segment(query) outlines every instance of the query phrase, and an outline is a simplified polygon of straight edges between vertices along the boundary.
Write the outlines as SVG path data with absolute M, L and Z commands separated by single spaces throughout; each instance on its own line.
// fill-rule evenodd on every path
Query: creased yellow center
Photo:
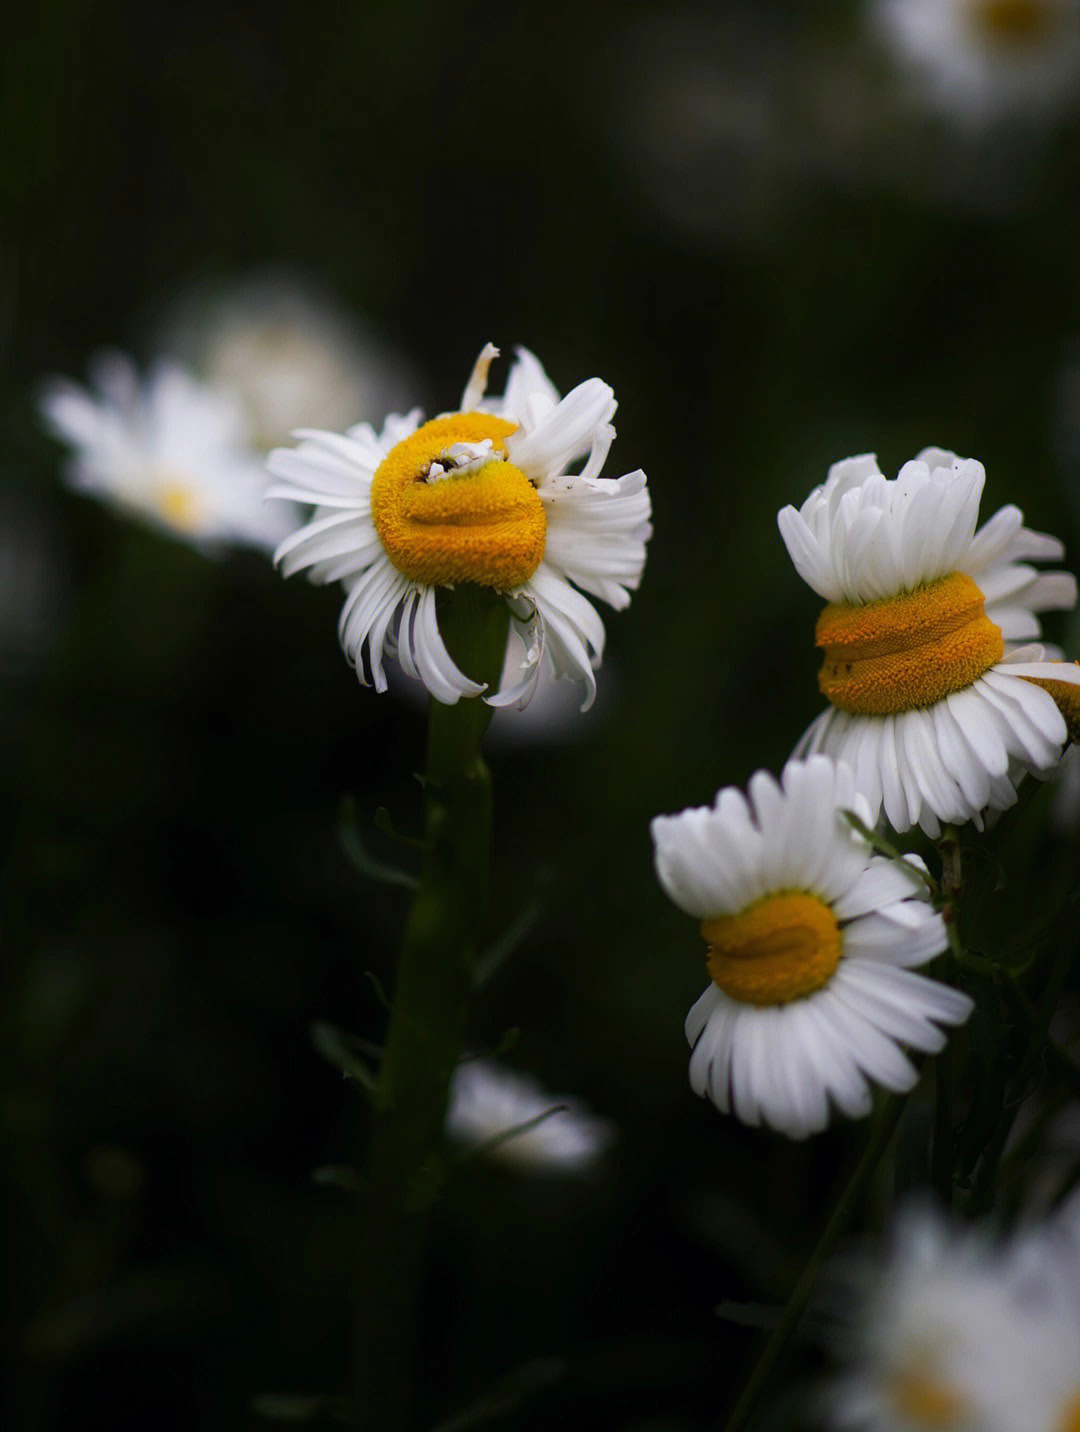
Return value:
M 1080 742 L 1080 685 L 1070 682 L 1045 678 L 1025 677 L 1024 679 L 1046 690 L 1056 703 L 1066 723 L 1069 740 L 1075 743 Z
M 370 497 L 373 522 L 383 546 L 396 569 L 411 580 L 434 587 L 470 583 L 509 591 L 528 581 L 544 557 L 547 517 L 536 489 L 522 471 L 505 460 L 505 439 L 516 430 L 516 424 L 482 413 L 465 413 L 431 420 L 393 448 L 374 473 Z M 456 475 L 452 468 L 435 482 L 427 479 L 433 465 L 456 443 L 481 443 L 486 439 L 493 441 L 493 460 Z
M 968 575 L 956 572 L 908 593 L 864 604 L 832 603 L 823 610 L 816 625 L 816 644 L 825 650 L 818 685 L 831 704 L 845 711 L 868 715 L 885 715 L 929 706 L 979 679 L 1005 653 L 1001 630 L 985 615 L 983 593 Z
M 892 1389 L 892 1398 L 895 1410 L 900 1416 L 917 1425 L 930 1429 L 944 1429 L 959 1426 L 967 1411 L 967 1398 L 925 1373 L 905 1370 L 895 1378 Z
M 766 897 L 734 915 L 705 919 L 700 928 L 708 945 L 707 968 L 715 984 L 734 1000 L 761 1006 L 786 1003 L 808 995 L 825 985 L 834 973 L 842 953 L 842 938 L 836 918 L 826 903 L 804 892 L 783 892 Z

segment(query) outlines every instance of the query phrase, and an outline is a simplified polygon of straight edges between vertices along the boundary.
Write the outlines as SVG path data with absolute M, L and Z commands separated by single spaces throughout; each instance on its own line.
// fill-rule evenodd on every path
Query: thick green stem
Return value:
M 413 1425 L 413 1395 L 423 1376 L 415 1364 L 422 1295 L 429 1208 L 440 1183 L 440 1157 L 449 1081 L 462 1052 L 480 930 L 488 895 L 492 802 L 490 778 L 479 748 L 493 711 L 478 698 L 447 706 L 431 701 L 426 776 L 425 853 L 417 891 L 404 934 L 387 1038 L 378 1078 L 370 1142 L 366 1158 L 360 1255 L 355 1284 L 355 1426 L 385 1432 L 401 1432 Z M 505 654 L 508 620 L 506 605 L 493 593 L 474 586 L 445 593 L 439 607 L 440 628 L 451 655 L 466 674 L 496 690 Z
M 875 1129 L 792 1292 L 779 1321 L 771 1334 L 725 1427 L 725 1432 L 737 1432 L 745 1426 L 799 1322 L 809 1300 L 821 1265 L 851 1221 L 871 1179 L 893 1138 L 906 1102 L 907 1095 L 888 1095 L 880 1108 Z

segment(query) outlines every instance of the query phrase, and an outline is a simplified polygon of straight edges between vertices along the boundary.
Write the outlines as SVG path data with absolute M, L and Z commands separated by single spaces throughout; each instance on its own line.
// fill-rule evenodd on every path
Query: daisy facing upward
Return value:
M 850 764 L 876 822 L 881 810 L 897 832 L 918 825 L 935 837 L 942 823 L 980 822 L 983 809 L 1005 809 L 1016 801 L 1016 784 L 1027 771 L 1046 776 L 1055 767 L 1080 712 L 1080 666 L 1050 659 L 1042 645 L 1019 645 L 1040 636 L 1039 611 L 1071 608 L 1076 600 L 1076 579 L 1064 572 L 1040 573 L 1030 562 L 1064 555 L 1060 541 L 1025 528 L 1020 510 L 1009 504 L 975 531 L 985 472 L 980 463 L 929 447 L 887 481 L 871 454 L 836 463 L 798 511 L 789 505 L 778 514 L 780 533 L 799 574 L 828 603 L 817 622 L 816 643 L 824 652 L 818 685 L 830 704 L 805 732 L 795 754 L 825 753 Z
M 316 583 L 342 581 L 348 593 L 339 624 L 339 638 L 362 683 L 386 690 L 384 654 L 396 655 L 406 673 L 421 680 L 435 699 L 447 704 L 485 692 L 452 661 L 440 633 L 435 604 L 438 589 L 471 583 L 503 593 L 523 653 L 511 687 L 483 699 L 496 706 L 528 702 L 545 658 L 553 672 L 584 684 L 584 708 L 591 704 L 605 636 L 602 620 L 584 592 L 621 610 L 640 581 L 650 528 L 650 497 L 641 470 L 615 480 L 599 476 L 614 434 L 610 421 L 617 406 L 610 386 L 591 378 L 560 399 L 534 355 L 520 348 L 502 399 L 485 397 L 488 369 L 499 350 L 485 346 L 462 397 L 461 410 L 422 424 L 419 411 L 388 418 L 381 434 L 364 422 L 342 435 L 302 430 L 297 450 L 278 449 L 270 457 L 270 470 L 283 480 L 268 495 L 316 505 L 313 519 L 281 544 L 274 557 L 285 576 L 304 569 Z M 566 469 L 582 458 L 585 465 L 575 474 Z
M 818 756 L 786 764 L 779 783 L 764 770 L 752 776 L 747 797 L 731 786 L 719 791 L 714 804 L 652 821 L 657 876 L 671 900 L 700 922 L 712 983 L 688 1014 L 685 1031 L 693 1049 L 689 1073 L 693 1090 L 750 1125 L 766 1124 L 796 1139 L 825 1128 L 833 1105 L 853 1118 L 868 1114 L 872 1102 L 871 1083 L 904 1092 L 916 1083 L 917 1072 L 900 1047 L 936 1053 L 946 1039 L 939 1026 L 963 1023 L 973 1006 L 966 995 L 914 972 L 946 948 L 943 918 L 932 909 L 917 869 L 874 854 L 841 813 L 850 809 L 865 820 L 869 813 L 847 766 Z

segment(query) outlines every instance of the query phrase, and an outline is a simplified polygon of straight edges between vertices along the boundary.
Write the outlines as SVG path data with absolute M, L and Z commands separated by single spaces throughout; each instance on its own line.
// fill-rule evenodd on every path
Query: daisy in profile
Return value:
M 982 1228 L 956 1228 L 927 1207 L 915 1207 L 899 1218 L 886 1259 L 852 1261 L 840 1288 L 847 1334 L 842 1340 L 847 1369 L 834 1383 L 824 1403 L 828 1426 L 862 1432 L 1074 1432 L 1080 1425 L 1080 1269 L 1075 1246 L 1053 1225 L 1024 1230 L 1007 1243 L 995 1243 Z
M 1028 123 L 1075 102 L 1080 72 L 1080 6 L 1076 0 L 879 0 L 870 10 L 877 29 L 899 62 L 935 107 L 973 129 L 999 119 Z
M 777 517 L 782 538 L 800 575 L 828 604 L 817 621 L 816 642 L 824 651 L 818 686 L 830 704 L 805 732 L 795 754 L 823 752 L 849 763 L 876 822 L 881 809 L 897 832 L 918 825 L 935 837 L 942 823 L 981 822 L 981 812 L 1014 804 L 1017 782 L 1027 771 L 1044 776 L 1054 769 L 1080 709 L 1080 666 L 1050 659 L 1041 645 L 1016 645 L 1040 636 L 1039 611 L 1071 608 L 1076 601 L 1076 579 L 1064 572 L 1039 573 L 1030 560 L 1061 558 L 1062 543 L 1024 527 L 1020 509 L 1007 505 L 975 531 L 985 472 L 981 464 L 931 447 L 903 466 L 895 481 L 883 477 L 872 454 L 836 463 L 798 511 L 789 505 Z
M 912 1087 L 919 1076 L 900 1046 L 933 1053 L 946 1042 L 941 1026 L 963 1023 L 973 1006 L 967 996 L 915 972 L 947 946 L 943 921 L 930 905 L 914 856 L 910 867 L 874 854 L 842 815 L 845 810 L 870 818 L 850 768 L 818 756 L 786 764 L 779 783 L 764 770 L 752 776 L 747 797 L 731 786 L 719 791 L 714 804 L 653 820 L 656 874 L 671 900 L 701 922 L 711 984 L 689 1013 L 685 1029 L 691 1046 L 690 1079 L 693 1090 L 750 1125 L 765 1124 L 795 1139 L 825 1128 L 833 1106 L 853 1118 L 870 1112 L 873 1083 L 901 1092 Z
M 438 589 L 472 583 L 504 594 L 521 648 L 513 683 L 485 700 L 497 706 L 528 702 L 545 660 L 551 673 L 583 683 L 585 709 L 595 697 L 594 669 L 602 657 L 605 627 L 587 594 L 621 610 L 640 581 L 650 529 L 650 496 L 641 470 L 614 480 L 599 475 L 615 432 L 610 423 L 617 403 L 608 384 L 589 378 L 561 400 L 532 353 L 520 349 L 502 398 L 485 398 L 488 369 L 498 350 L 488 344 L 478 358 L 459 410 L 422 424 L 419 410 L 388 418 L 380 434 L 363 422 L 343 435 L 301 430 L 299 448 L 275 450 L 269 468 L 282 480 L 269 495 L 315 504 L 315 516 L 280 545 L 274 557 L 285 576 L 306 569 L 315 582 L 342 581 L 348 593 L 338 626 L 341 643 L 362 682 L 386 690 L 385 655 L 397 655 L 406 674 L 419 678 L 435 699 L 448 705 L 485 691 L 453 662 L 440 635 L 436 604 Z M 580 472 L 567 470 L 584 458 Z
M 533 1078 L 489 1059 L 469 1058 L 460 1062 L 451 1079 L 446 1125 L 447 1133 L 461 1143 L 489 1153 L 491 1157 L 520 1172 L 586 1175 L 593 1171 L 615 1141 L 614 1125 L 589 1111 L 579 1100 L 550 1094 Z
M 288 512 L 263 505 L 267 481 L 261 457 L 249 444 L 250 434 L 239 403 L 228 393 L 200 383 L 183 368 L 168 361 L 160 362 L 142 383 L 130 361 L 118 353 L 100 353 L 91 368 L 96 394 L 64 379 L 54 380 L 43 392 L 40 408 L 51 431 L 74 450 L 68 469 L 71 484 L 207 551 L 240 544 L 271 550 L 294 523 Z

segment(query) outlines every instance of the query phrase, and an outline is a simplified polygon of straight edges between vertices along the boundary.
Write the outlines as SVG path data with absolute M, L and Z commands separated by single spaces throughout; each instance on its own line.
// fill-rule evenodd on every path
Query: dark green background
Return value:
M 546 915 L 474 1011 L 478 1045 L 522 1029 L 510 1059 L 618 1121 L 621 1142 L 597 1184 L 530 1183 L 477 1163 L 461 1173 L 438 1208 L 425 1403 L 437 1422 L 531 1359 L 521 1406 L 501 1424 L 540 1429 L 575 1414 L 587 1425 L 653 1431 L 714 1427 L 745 1370 L 755 1336 L 714 1316 L 721 1299 L 782 1299 L 861 1131 L 843 1127 L 803 1147 L 737 1127 L 688 1090 L 683 1017 L 704 983 L 699 935 L 653 883 L 647 822 L 783 760 L 818 705 L 811 631 L 818 603 L 795 577 L 774 527 L 777 507 L 803 498 L 835 458 L 875 449 L 887 473 L 930 442 L 985 461 L 989 510 L 1009 499 L 1080 551 L 1080 414 L 1064 401 L 1061 375 L 1080 334 L 1077 117 L 962 138 L 893 104 L 882 58 L 860 48 L 857 8 L 841 6 L 447 5 L 74 5 L 45 0 L 8 39 L 0 270 L 0 494 L 12 532 L 33 531 L 53 556 L 64 596 L 30 650 L 0 665 L 0 842 L 4 851 L 0 1060 L 7 1227 L 5 1427 L 46 1432 L 106 1421 L 114 1430 L 242 1428 L 257 1392 L 338 1390 L 347 1335 L 342 1274 L 352 1236 L 349 1200 L 310 1184 L 311 1169 L 353 1156 L 364 1112 L 308 1042 L 318 1017 L 378 1038 L 384 1015 L 362 971 L 390 980 L 404 901 L 351 872 L 336 840 L 339 799 L 352 793 L 365 820 L 382 803 L 406 829 L 418 820 L 423 714 L 358 687 L 334 641 L 340 593 L 282 581 L 251 552 L 215 563 L 65 490 L 34 405 L 43 374 L 83 375 L 90 353 L 110 343 L 150 360 L 155 318 L 186 284 L 280 264 L 314 280 L 417 362 L 436 409 L 452 406 L 483 341 L 531 346 L 562 390 L 595 373 L 612 383 L 620 403 L 610 475 L 642 466 L 650 477 L 656 529 L 640 594 L 608 622 L 610 699 L 572 746 L 493 748 L 498 814 L 492 931 L 515 916 L 541 868 L 555 875 Z M 744 88 L 772 108 L 767 134 L 673 123 L 693 87 L 721 97 Z

